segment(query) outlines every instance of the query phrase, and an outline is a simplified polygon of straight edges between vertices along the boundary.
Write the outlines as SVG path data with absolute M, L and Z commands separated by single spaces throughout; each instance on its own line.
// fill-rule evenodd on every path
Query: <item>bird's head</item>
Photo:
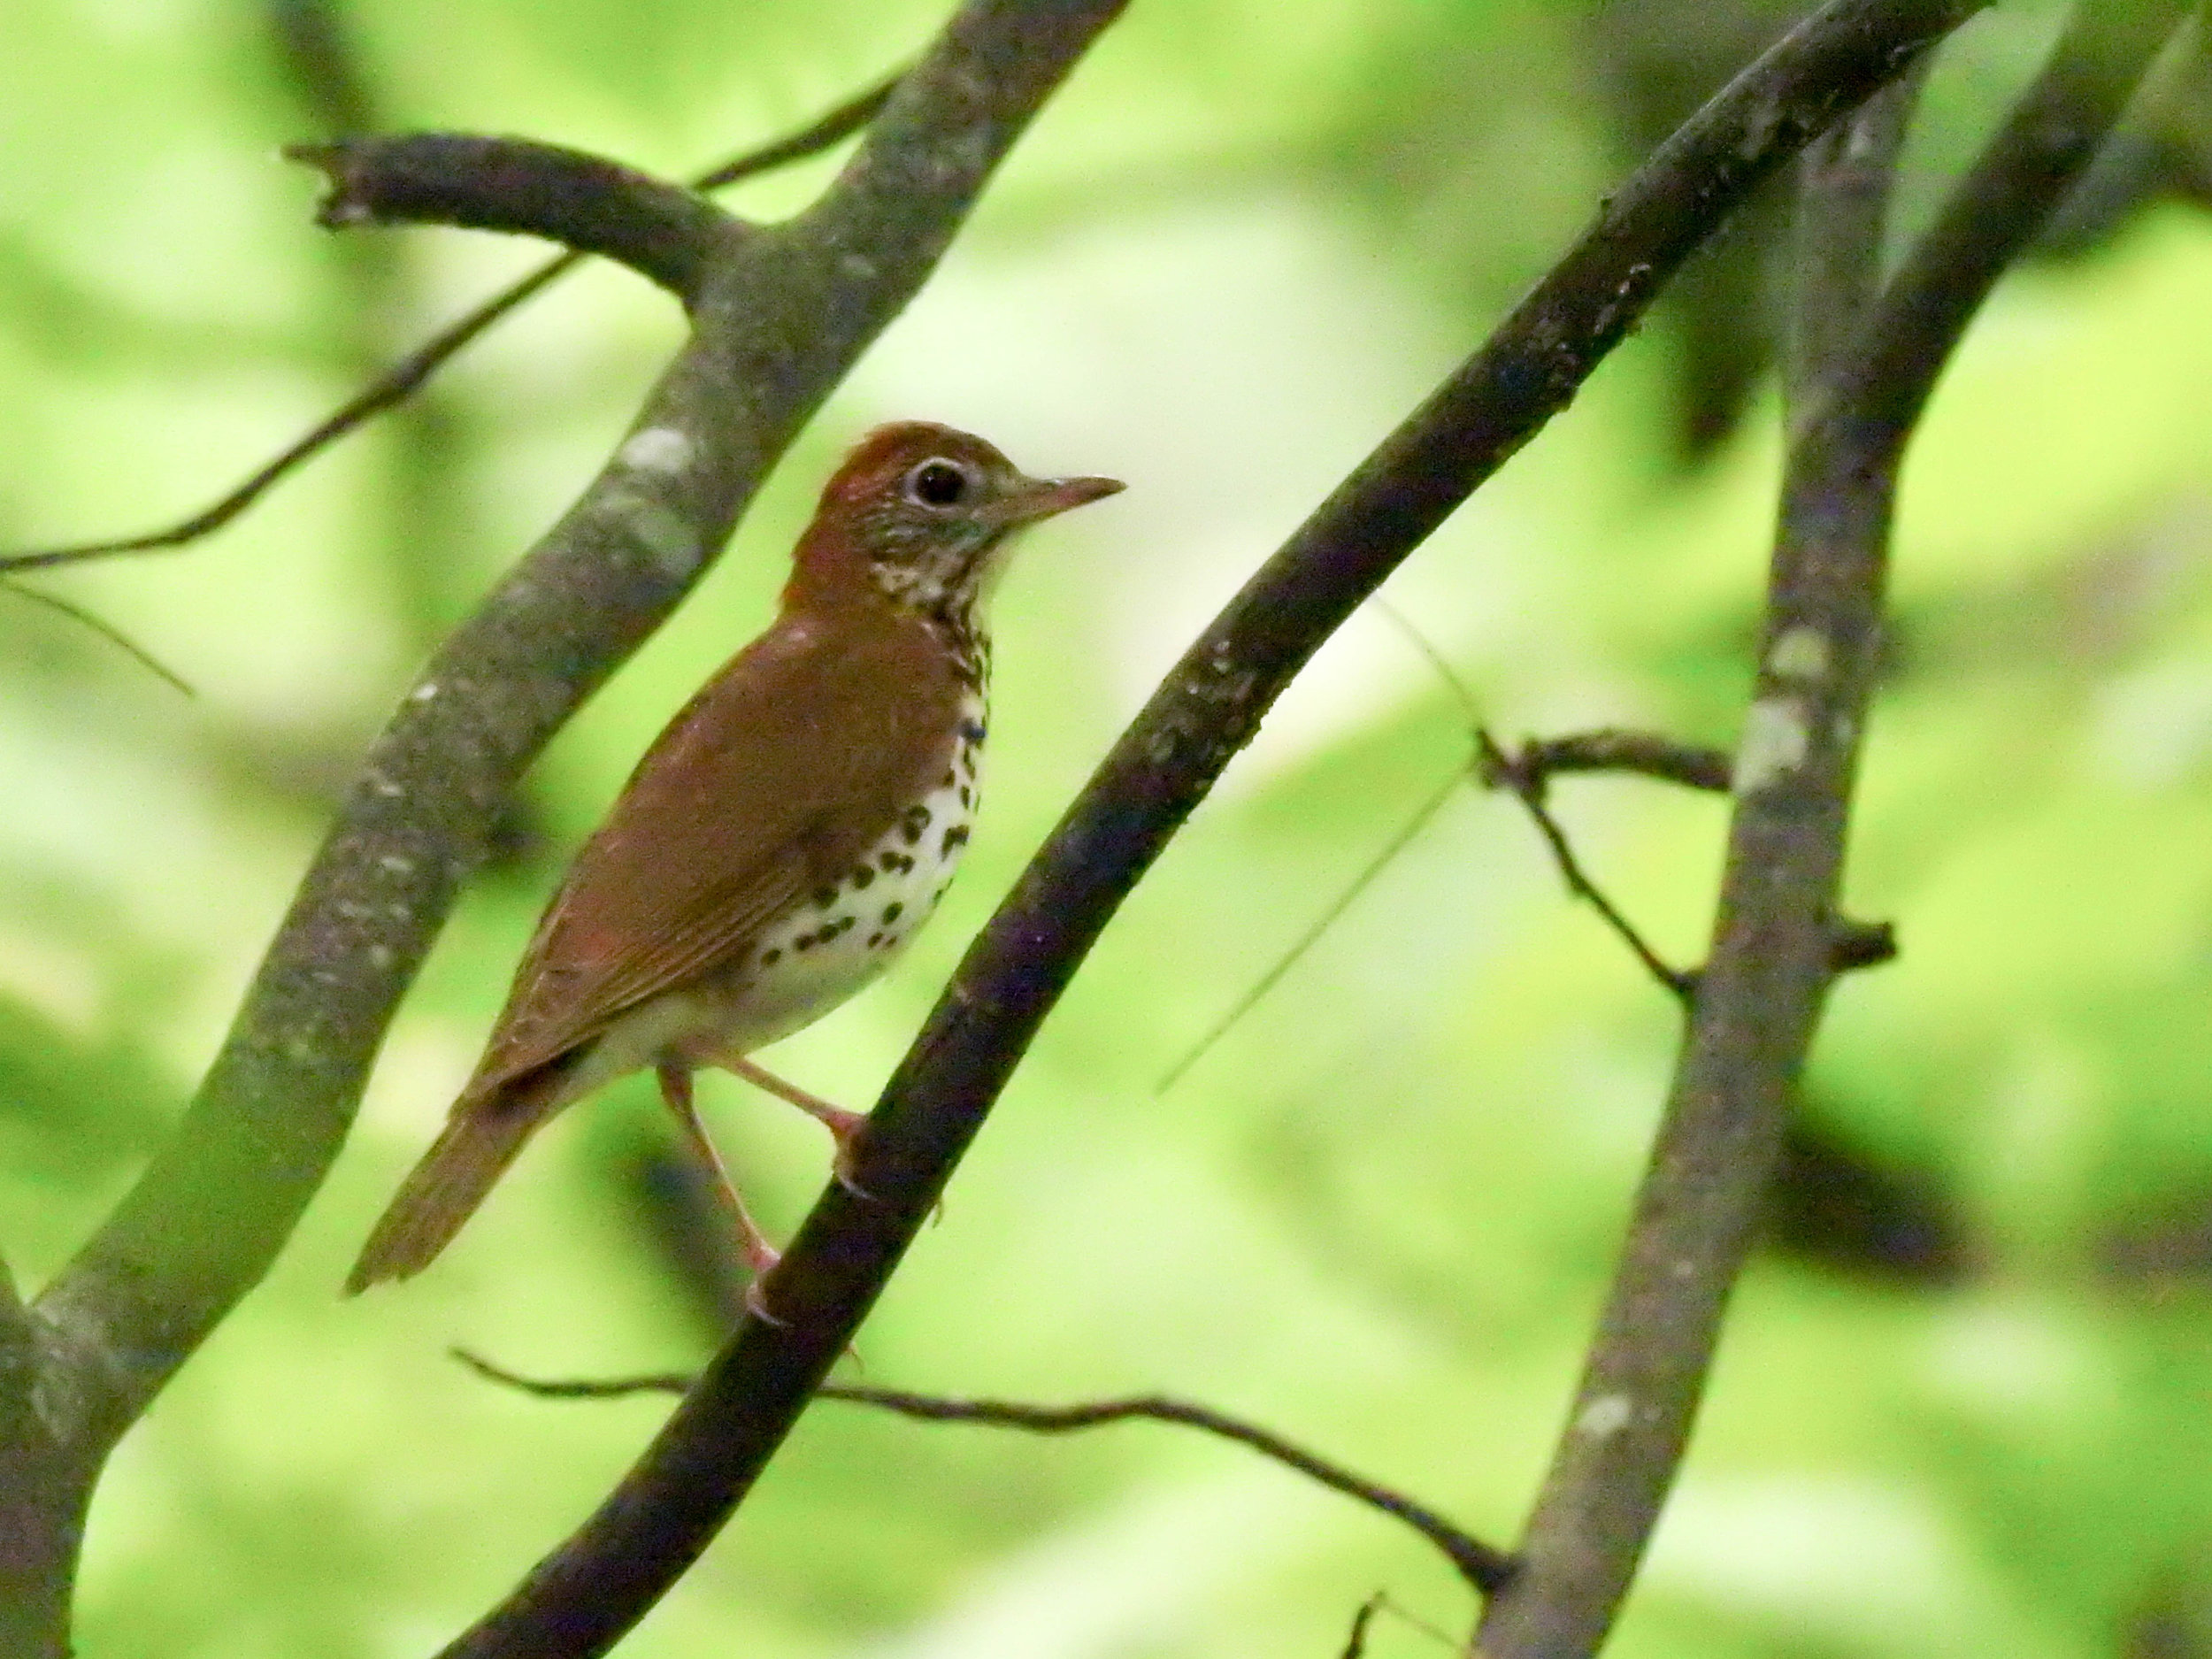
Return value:
M 989 590 L 1014 534 L 1028 525 L 1122 490 L 1122 482 L 1103 477 L 1034 478 L 1024 473 L 992 444 L 979 437 L 934 423 L 910 421 L 878 426 L 856 445 L 827 483 L 814 519 L 798 547 L 789 599 L 854 586 L 926 614 L 964 624 Z

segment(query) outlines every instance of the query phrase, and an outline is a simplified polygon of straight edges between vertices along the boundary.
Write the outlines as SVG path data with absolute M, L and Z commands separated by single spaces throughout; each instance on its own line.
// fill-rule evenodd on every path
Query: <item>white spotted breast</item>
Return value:
M 979 796 L 982 752 L 987 732 L 986 703 L 979 687 L 964 697 L 947 770 L 936 787 L 904 812 L 899 821 L 833 886 L 826 885 L 757 937 L 744 971 L 741 1023 L 721 1035 L 727 1047 L 747 1053 L 803 1028 L 860 990 L 896 957 L 941 899 L 964 855 Z

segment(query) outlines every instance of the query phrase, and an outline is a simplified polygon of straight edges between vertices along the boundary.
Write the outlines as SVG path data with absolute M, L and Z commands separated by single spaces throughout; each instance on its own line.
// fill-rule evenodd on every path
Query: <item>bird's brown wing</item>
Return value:
M 679 714 L 640 763 L 604 825 L 580 850 L 540 924 L 464 1102 L 494 1096 L 505 1083 L 563 1057 L 623 1012 L 729 959 L 766 925 L 847 871 L 937 779 L 948 759 L 962 690 L 941 647 L 919 620 L 873 618 L 861 630 L 803 614 L 787 617 L 737 656 Z

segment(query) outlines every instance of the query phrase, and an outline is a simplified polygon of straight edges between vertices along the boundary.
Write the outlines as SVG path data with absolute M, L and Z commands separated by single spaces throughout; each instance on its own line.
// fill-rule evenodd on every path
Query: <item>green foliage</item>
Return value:
M 608 1487 L 662 1409 L 652 1402 L 555 1406 L 490 1390 L 442 1356 L 461 1341 L 547 1374 L 605 1374 L 695 1363 L 709 1338 L 615 1171 L 663 1136 L 646 1091 L 627 1087 L 551 1129 L 433 1274 L 354 1303 L 334 1300 L 365 1228 L 465 1071 L 561 855 L 696 680 L 764 621 L 785 550 L 839 446 L 869 420 L 921 414 L 973 426 L 1033 467 L 1116 472 L 1127 496 L 1040 536 L 1001 604 L 990 808 L 945 916 L 895 977 L 778 1053 L 780 1069 L 854 1103 L 870 1100 L 990 904 L 1192 630 L 1563 243 L 1630 149 L 1599 58 L 1609 38 L 1576 9 L 1478 2 L 1135 7 L 1041 124 L 939 279 L 803 442 L 701 595 L 562 738 L 536 775 L 514 857 L 487 872 L 440 945 L 388 1044 L 358 1134 L 278 1271 L 161 1400 L 111 1467 L 91 1518 L 81 1649 L 251 1656 L 421 1653 L 495 1598 Z M 1840 1145 L 1915 1175 L 1965 1241 L 1955 1282 L 1895 1281 L 1771 1256 L 1740 1294 L 1700 1440 L 1616 1651 L 1624 1656 L 2083 1658 L 2202 1618 L 2212 1566 L 2212 227 L 2170 207 L 2087 260 L 2016 278 L 1969 342 L 1914 452 L 1900 533 L 1895 664 L 1879 704 L 1854 841 L 1854 914 L 1894 918 L 1900 963 L 1847 982 L 1823 1035 L 1809 1093 Z M 1601 930 L 1509 801 L 1455 796 L 1279 987 L 1173 1093 L 1154 1079 L 1469 759 L 1455 701 L 1379 618 L 1333 643 L 1133 902 L 1056 1017 L 860 1347 L 868 1380 L 959 1393 L 1074 1398 L 1170 1389 L 1256 1417 L 1509 1541 L 1548 1454 L 1657 1105 L 1676 1036 L 1672 1007 Z M 50 613 L 0 594 L 0 1248 L 27 1291 L 66 1257 L 162 1131 L 216 1041 L 348 771 L 418 659 L 589 472 L 676 330 L 640 284 L 595 272 L 531 308 L 412 411 L 317 464 L 219 541 L 45 579 L 172 663 L 199 689 L 190 703 Z M 18 0 L 0 62 L 0 537 L 19 545 L 139 529 L 198 505 L 523 256 L 454 234 L 326 240 L 306 225 L 311 182 L 270 157 L 310 125 L 250 10 Z M 1039 1443 L 822 1404 L 729 1534 L 625 1650 L 639 1654 L 1326 1655 L 1382 1586 L 1447 1629 L 1464 1629 L 1464 1591 L 1425 1547 L 1233 1450 L 1143 1425 Z M 1669 428 L 1684 368 L 1672 334 L 1632 342 L 1583 400 L 1392 586 L 1504 734 L 1633 723 L 1726 744 L 1745 685 L 1777 468 L 1770 407 L 1687 473 Z M 365 9 L 363 58 L 389 119 L 526 131 L 681 171 L 795 122 L 864 83 L 926 36 L 934 7 L 499 4 Z M 1578 847 L 1671 960 L 1694 960 L 1717 872 L 1720 809 L 1621 781 L 1565 782 L 1557 801 Z M 1909 198 L 1930 201 L 1991 110 L 2030 71 L 2047 12 L 1999 13 L 1939 79 Z M 826 1173 L 812 1126 L 730 1083 L 708 1105 L 773 1231 L 788 1231 Z M 795 205 L 820 168 L 754 187 L 755 211 Z M 1371 1659 L 1433 1647 L 1386 1616 Z

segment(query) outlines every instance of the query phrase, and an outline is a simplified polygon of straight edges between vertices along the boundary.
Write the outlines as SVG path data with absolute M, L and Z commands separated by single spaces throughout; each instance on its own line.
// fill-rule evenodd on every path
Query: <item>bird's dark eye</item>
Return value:
M 956 505 L 969 493 L 970 479 L 967 471 L 954 462 L 934 457 L 919 464 L 907 474 L 906 489 L 910 497 L 922 504 L 940 508 Z

